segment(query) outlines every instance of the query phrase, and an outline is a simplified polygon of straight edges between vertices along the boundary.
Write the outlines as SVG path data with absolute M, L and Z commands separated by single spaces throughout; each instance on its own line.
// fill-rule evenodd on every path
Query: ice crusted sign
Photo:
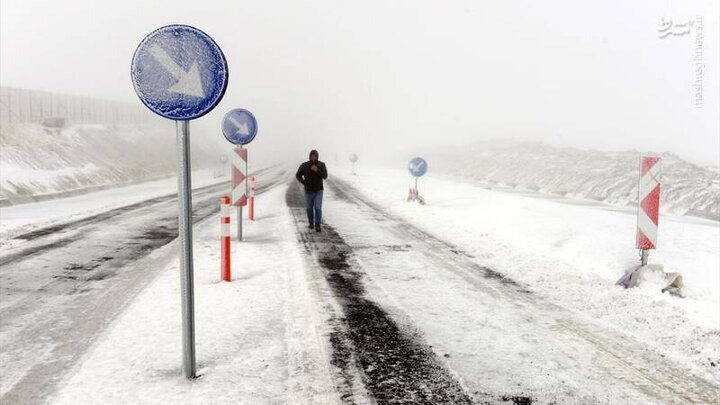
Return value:
M 248 171 L 248 150 L 243 148 L 243 146 L 253 141 L 257 133 L 257 122 L 254 116 L 250 111 L 241 108 L 237 108 L 226 113 L 222 122 L 222 131 L 225 138 L 231 143 L 238 146 L 232 155 L 232 190 L 231 194 L 232 200 L 231 204 L 237 207 L 238 240 L 242 240 L 242 207 L 247 204 L 248 185 L 246 178 Z
M 218 45 L 207 35 L 198 29 L 187 25 L 169 25 L 153 31 L 142 40 L 134 53 L 131 64 L 131 76 L 134 88 L 143 104 L 156 114 L 176 121 L 176 136 L 178 160 L 178 201 L 179 207 L 178 224 L 182 319 L 183 373 L 187 379 L 196 378 L 194 318 L 194 285 L 193 281 L 191 169 L 190 164 L 189 121 L 202 116 L 212 110 L 222 99 L 228 83 L 228 70 L 226 60 Z
M 152 111 L 166 118 L 176 120 L 190 120 L 200 117 L 214 108 L 222 98 L 226 89 L 228 80 L 228 69 L 226 60 L 220 48 L 208 35 L 196 28 L 185 25 L 169 25 L 156 30 L 145 37 L 137 48 L 132 60 L 131 73 L 134 87 L 141 101 Z
M 227 112 L 222 123 L 222 132 L 226 139 L 233 144 L 238 145 L 245 145 L 251 142 L 255 137 L 257 133 L 257 122 L 253 114 L 247 110 L 239 108 Z
M 421 177 L 426 174 L 428 167 L 426 162 L 423 158 L 419 157 L 415 157 L 410 161 L 408 165 L 408 169 L 411 175 L 415 177 Z
M 427 173 L 428 167 L 427 162 L 423 158 L 419 157 L 415 157 L 409 162 L 408 166 L 408 170 L 414 178 L 415 182 L 414 188 L 410 188 L 407 201 L 416 201 L 424 205 L 426 201 L 420 195 L 418 189 L 418 179 L 423 176 Z

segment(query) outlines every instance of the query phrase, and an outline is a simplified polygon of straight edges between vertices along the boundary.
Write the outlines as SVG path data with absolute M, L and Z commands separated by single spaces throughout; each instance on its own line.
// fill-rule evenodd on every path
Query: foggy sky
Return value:
M 421 148 L 499 138 L 539 140 L 558 145 L 611 150 L 670 151 L 696 163 L 718 165 L 720 158 L 720 125 L 718 47 L 719 1 L 693 1 L 424 1 L 120 1 L 66 0 L 62 1 L 4 0 L 0 4 L 0 84 L 138 102 L 130 80 L 129 67 L 133 52 L 143 37 L 160 26 L 175 23 L 194 25 L 214 37 L 228 59 L 230 78 L 227 94 L 215 111 L 193 123 L 194 136 L 220 137 L 220 117 L 231 108 L 244 107 L 256 114 L 260 130 L 253 146 L 279 151 L 278 156 L 305 155 L 312 146 L 343 153 L 355 151 L 362 156 L 381 150 Z M 661 16 L 679 21 L 703 17 L 704 108 L 694 108 L 694 38 L 690 35 L 659 38 L 657 28 Z

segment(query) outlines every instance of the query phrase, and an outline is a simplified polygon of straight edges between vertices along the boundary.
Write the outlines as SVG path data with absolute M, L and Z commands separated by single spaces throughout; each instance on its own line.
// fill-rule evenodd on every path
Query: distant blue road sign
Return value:
M 255 138 L 257 131 L 257 122 L 252 113 L 244 109 L 234 109 L 225 114 L 222 124 L 222 130 L 223 134 L 228 141 L 236 145 L 245 145 L 249 143 Z
M 354 163 L 357 162 L 358 158 L 357 154 L 353 153 L 352 152 L 349 156 L 349 158 L 350 162 Z
M 415 177 L 421 177 L 426 174 L 428 167 L 426 162 L 423 158 L 415 157 L 409 163 L 408 168 L 411 175 Z
M 208 35 L 194 27 L 183 25 L 168 25 L 154 31 L 142 40 L 133 57 L 131 67 L 131 74 L 134 87 L 140 99 L 150 110 L 166 118 L 176 120 L 191 120 L 202 116 L 213 109 L 223 97 L 228 83 L 228 69 L 226 60 L 220 48 Z

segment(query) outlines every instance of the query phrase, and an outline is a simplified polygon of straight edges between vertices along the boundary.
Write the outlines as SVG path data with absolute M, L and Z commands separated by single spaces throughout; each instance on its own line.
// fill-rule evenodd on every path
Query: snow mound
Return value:
M 633 206 L 637 205 L 638 183 L 638 160 L 641 153 L 637 151 L 609 152 L 556 147 L 541 143 L 503 141 L 499 142 L 485 142 L 455 147 L 438 148 L 433 150 L 433 171 L 521 189 L 576 198 L 589 199 L 620 206 Z M 672 153 L 663 153 L 661 164 L 661 209 L 666 212 L 681 215 L 693 215 L 713 219 L 720 219 L 720 172 L 715 168 L 705 168 L 685 161 Z
M 0 126 L 0 205 L 9 205 L 80 193 L 104 188 L 162 178 L 172 175 L 175 169 L 175 132 L 171 125 L 75 125 L 63 128 L 50 128 L 38 124 L 25 123 Z M 209 161 L 212 149 L 201 145 L 193 151 L 194 164 Z

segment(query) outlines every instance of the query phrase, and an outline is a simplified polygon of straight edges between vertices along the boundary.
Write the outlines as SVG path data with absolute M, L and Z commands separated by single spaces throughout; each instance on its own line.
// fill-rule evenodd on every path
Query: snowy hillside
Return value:
M 449 174 L 497 185 L 580 198 L 590 199 L 621 206 L 633 206 L 637 203 L 638 160 L 640 153 L 636 151 L 614 152 L 616 153 L 555 147 L 540 143 L 502 141 L 478 143 L 456 147 L 445 147 L 427 151 L 432 172 Z M 720 219 L 720 173 L 716 170 L 701 167 L 685 161 L 670 153 L 664 153 L 662 157 L 661 192 L 661 206 L 663 211 L 683 215 L 693 215 L 716 219 Z
M 171 125 L 156 126 L 144 125 L 75 125 L 62 128 L 50 128 L 37 124 L 5 124 L 0 129 L 0 204 L 7 205 L 43 199 L 55 195 L 64 195 L 101 188 L 162 178 L 172 175 L 175 169 L 175 132 Z M 193 145 L 194 168 L 206 167 L 218 157 L 210 146 Z

